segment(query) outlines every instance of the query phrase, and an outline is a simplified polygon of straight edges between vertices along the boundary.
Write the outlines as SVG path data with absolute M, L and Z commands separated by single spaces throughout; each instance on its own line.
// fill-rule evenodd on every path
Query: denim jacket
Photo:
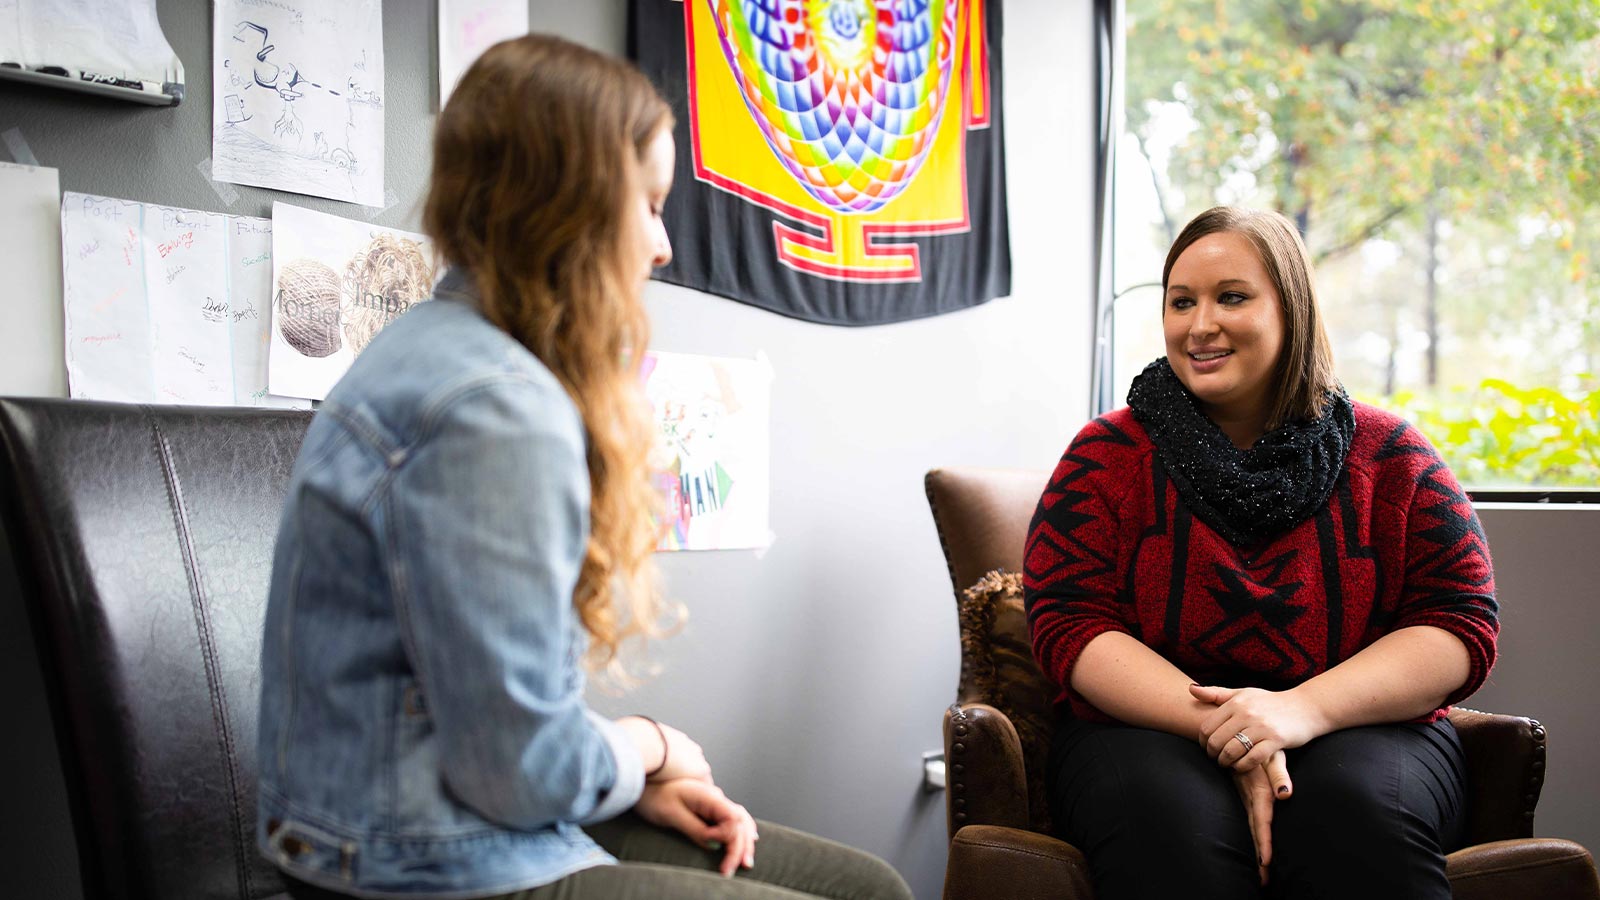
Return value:
M 361 897 L 476 897 L 533 887 L 612 860 L 578 827 L 630 809 L 643 791 L 642 763 L 621 729 L 586 708 L 579 659 L 586 642 L 570 602 L 589 533 L 589 486 L 582 419 L 558 380 L 524 347 L 484 319 L 454 273 L 440 283 L 434 302 L 420 304 L 383 330 L 352 365 L 313 419 L 290 480 L 276 547 L 264 635 L 260 713 L 258 847 L 286 873 L 315 885 Z

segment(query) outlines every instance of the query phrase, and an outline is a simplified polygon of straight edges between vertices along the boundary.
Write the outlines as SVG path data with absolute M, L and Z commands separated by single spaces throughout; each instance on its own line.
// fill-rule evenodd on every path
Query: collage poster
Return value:
M 342 218 L 278 202 L 273 205 L 272 284 L 269 381 L 273 394 L 322 400 L 378 331 L 414 305 L 430 298 L 435 280 L 429 243 L 425 236 Z
M 666 353 L 649 353 L 644 362 L 645 389 L 654 410 L 659 439 L 651 461 L 657 483 L 666 501 L 664 528 L 658 551 L 766 548 L 773 540 L 769 525 L 770 466 L 770 402 L 772 370 L 764 355 L 749 360 Z

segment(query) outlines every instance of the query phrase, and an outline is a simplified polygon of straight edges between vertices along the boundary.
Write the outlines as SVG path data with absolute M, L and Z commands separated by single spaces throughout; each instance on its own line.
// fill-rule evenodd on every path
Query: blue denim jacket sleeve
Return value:
M 582 698 L 581 643 L 571 600 L 588 537 L 589 484 L 580 419 L 569 398 L 554 379 L 502 373 L 457 386 L 430 403 L 411 450 L 397 461 L 391 488 L 383 493 L 390 572 L 401 628 L 439 739 L 441 776 L 452 793 L 482 816 L 512 828 L 532 829 L 560 822 L 583 824 L 613 817 L 635 804 L 645 782 L 640 757 L 620 727 L 591 712 Z

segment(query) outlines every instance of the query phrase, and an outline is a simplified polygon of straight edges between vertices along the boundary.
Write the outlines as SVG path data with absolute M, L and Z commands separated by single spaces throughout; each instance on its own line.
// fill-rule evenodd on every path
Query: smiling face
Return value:
M 1168 276 L 1163 313 L 1163 325 L 1168 361 L 1179 379 L 1200 401 L 1206 413 L 1240 446 L 1248 446 L 1264 432 L 1272 399 L 1274 375 L 1286 336 L 1280 296 L 1252 242 L 1236 232 L 1216 232 L 1202 237 L 1185 249 L 1173 264 Z

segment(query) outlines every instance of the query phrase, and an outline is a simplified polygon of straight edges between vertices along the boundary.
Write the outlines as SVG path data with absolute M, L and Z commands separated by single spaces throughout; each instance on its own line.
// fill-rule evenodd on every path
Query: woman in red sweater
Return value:
M 1126 407 L 1090 422 L 1067 448 L 1041 500 L 1028 535 L 1024 578 L 1035 656 L 1060 690 L 1050 769 L 1052 813 L 1063 836 L 1084 850 L 1101 900 L 1125 898 L 1380 897 L 1447 900 L 1444 854 L 1457 846 L 1463 814 L 1463 764 L 1459 742 L 1444 714 L 1483 683 L 1496 657 L 1497 611 L 1488 545 L 1468 499 L 1426 438 L 1395 415 L 1350 400 L 1336 380 L 1304 246 L 1291 222 L 1274 212 L 1215 208 L 1190 221 L 1167 255 L 1163 273 L 1165 353 L 1134 380 Z

